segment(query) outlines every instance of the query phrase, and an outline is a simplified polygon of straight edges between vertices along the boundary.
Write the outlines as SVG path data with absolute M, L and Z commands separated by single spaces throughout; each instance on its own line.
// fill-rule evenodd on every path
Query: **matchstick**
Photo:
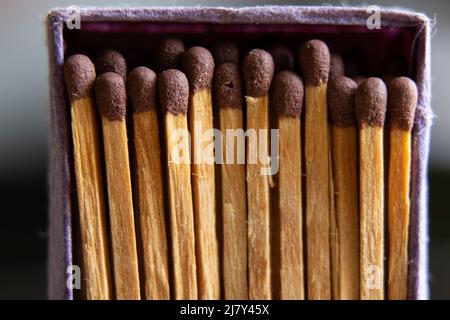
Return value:
M 330 209 L 330 199 L 329 190 L 330 186 L 329 167 L 329 148 L 327 102 L 327 86 L 330 62 L 330 56 L 326 44 L 318 40 L 311 40 L 303 45 L 300 51 L 300 62 L 305 82 L 305 149 L 306 171 L 306 209 L 307 285 L 307 298 L 313 300 L 317 299 L 326 300 L 331 298 L 330 257 L 330 225 L 329 221 Z
M 339 282 L 340 272 L 340 266 L 339 257 L 340 245 L 338 220 L 336 208 L 336 198 L 335 185 L 333 173 L 332 148 L 331 135 L 332 127 L 330 123 L 328 123 L 329 151 L 329 173 L 330 181 L 329 179 L 330 219 L 330 257 L 331 261 L 330 268 L 331 281 L 332 299 L 338 300 L 340 296 L 340 286 Z M 336 77 L 343 76 L 345 72 L 342 59 L 338 54 L 332 53 L 330 55 L 330 63 L 329 78 L 332 82 Z M 328 90 L 330 90 L 330 86 L 328 86 Z
M 393 300 L 407 300 L 408 263 L 408 236 L 410 199 L 409 201 L 410 187 L 411 145 L 411 134 L 417 102 L 417 88 L 414 82 L 408 78 L 404 77 L 392 79 L 388 86 L 388 107 L 390 126 L 390 150 L 389 173 L 388 212 L 389 249 L 388 270 L 388 299 Z
M 192 47 L 185 52 L 182 60 L 182 64 L 190 85 L 189 110 L 189 125 L 192 141 L 192 184 L 193 190 L 196 244 L 199 298 L 203 300 L 220 299 L 219 259 L 218 240 L 216 230 L 216 211 L 214 155 L 213 112 L 211 88 L 214 69 L 214 62 L 211 53 L 203 47 Z
M 198 298 L 197 284 L 194 225 L 194 219 L 191 182 L 190 148 L 187 115 L 189 95 L 189 85 L 186 77 L 181 71 L 170 69 L 160 73 L 158 84 L 160 104 L 164 115 L 165 131 L 165 138 L 168 166 L 168 179 L 172 250 L 174 298 L 178 300 L 193 300 Z
M 181 60 L 183 55 L 185 51 L 185 47 L 183 42 L 180 38 L 171 37 L 163 40 L 156 46 L 154 51 L 153 58 L 154 68 L 159 72 L 170 69 L 179 69 L 181 65 Z
M 280 71 L 287 70 L 292 71 L 294 68 L 294 57 L 291 50 L 286 46 L 284 45 L 278 44 L 274 44 L 270 46 L 269 45 L 268 51 L 271 55 L 274 61 L 274 73 L 276 74 L 280 72 Z
M 111 235 L 112 245 L 116 298 L 121 300 L 128 299 L 140 299 L 140 288 L 133 204 L 129 161 L 127 132 L 125 119 L 126 111 L 126 91 L 123 77 L 116 73 L 108 72 L 97 78 L 95 86 L 96 101 L 101 113 L 103 133 L 104 154 L 105 158 Z
M 278 175 L 270 176 L 269 184 L 272 188 L 270 192 L 271 204 L 270 212 L 271 220 L 271 230 L 270 234 L 271 238 L 271 258 L 272 280 L 272 299 L 280 299 L 281 285 L 280 272 L 279 274 L 280 266 L 280 219 L 278 195 L 279 188 L 274 188 L 278 183 Z M 278 43 L 270 43 L 267 50 L 270 54 L 274 62 L 274 75 L 284 70 L 292 71 L 294 68 L 294 58 L 290 49 L 285 45 Z M 269 125 L 271 129 L 278 130 L 278 111 L 274 108 L 269 108 Z
M 239 49 L 237 45 L 233 42 L 229 41 L 221 41 L 214 44 L 211 50 L 214 59 L 215 65 L 221 65 L 225 63 L 232 63 L 239 64 Z
M 219 114 L 220 130 L 223 135 L 223 153 L 224 163 L 220 166 L 221 172 L 222 209 L 223 223 L 223 279 L 225 300 L 248 300 L 247 259 L 247 216 L 245 170 L 245 150 L 238 149 L 245 146 L 244 136 L 240 142 L 239 131 L 243 134 L 243 114 L 242 83 L 237 63 L 225 63 L 217 67 L 214 75 L 215 95 Z M 230 131 L 236 134 L 229 136 Z
M 359 85 L 355 96 L 356 114 L 359 126 L 360 154 L 360 269 L 360 297 L 364 300 L 384 300 L 384 209 L 384 174 L 383 165 L 384 161 L 383 148 L 383 129 L 386 110 L 387 92 L 385 84 L 378 78 L 368 78 Z
M 118 51 L 114 50 L 104 50 L 99 53 L 96 57 L 95 61 L 95 65 L 97 76 L 99 76 L 107 72 L 112 72 L 116 73 L 120 75 L 125 79 L 127 72 L 127 66 L 125 58 Z
M 329 206 L 330 212 L 329 216 L 330 234 L 330 267 L 331 289 L 331 299 L 335 300 L 339 300 L 339 284 L 338 280 L 340 271 L 339 270 L 339 242 L 338 221 L 336 209 L 334 178 L 333 172 L 332 153 L 331 128 L 331 125 L 329 122 L 328 126 L 329 150 L 329 195 Z
M 84 283 L 83 289 L 88 300 L 111 299 L 112 291 L 110 272 L 107 235 L 105 217 L 104 191 L 103 187 L 101 155 L 97 122 L 97 117 L 93 100 L 93 87 L 96 77 L 94 65 L 87 56 L 77 54 L 68 58 L 64 65 L 64 72 L 68 95 L 71 103 L 71 113 L 73 145 L 79 220 L 83 261 Z
M 290 71 L 282 71 L 274 76 L 273 85 L 272 104 L 278 114 L 279 144 L 279 155 L 280 159 L 278 175 L 278 184 L 279 194 L 278 203 L 280 234 L 280 248 L 275 248 L 279 250 L 280 261 L 280 296 L 282 300 L 304 299 L 304 277 L 302 220 L 301 155 L 301 124 L 300 119 L 303 103 L 303 84 L 301 79 L 294 73 Z
M 359 300 L 359 288 L 360 284 L 359 273 L 359 235 L 358 190 L 358 147 L 354 97 L 357 87 L 356 83 L 348 77 L 339 76 L 332 79 L 329 86 L 328 95 L 331 122 L 332 152 L 336 208 L 336 219 L 338 246 L 336 266 L 337 272 L 335 280 L 337 287 L 337 295 L 333 298 L 344 300 Z
M 247 54 L 243 62 L 243 67 L 246 90 L 247 116 L 247 132 L 251 130 L 255 131 L 257 146 L 249 141 L 247 145 L 247 187 L 248 221 L 249 295 L 249 299 L 262 300 L 271 299 L 272 295 L 271 290 L 270 229 L 269 175 L 268 171 L 269 147 L 268 135 L 269 125 L 269 99 L 268 94 L 272 80 L 274 69 L 273 59 L 269 53 L 260 49 L 254 49 Z
M 127 86 L 133 112 L 133 125 L 136 166 L 137 192 L 138 206 L 137 210 L 140 221 L 140 233 L 143 251 L 145 295 L 145 299 L 162 299 L 166 300 L 170 298 L 167 244 L 164 207 L 163 182 L 161 164 L 161 151 L 159 139 L 159 130 L 157 110 L 157 77 L 153 71 L 145 67 L 137 67 L 130 72 L 127 78 Z
M 279 175 L 274 175 L 269 177 L 270 179 L 269 184 L 271 187 L 270 196 L 272 200 L 270 204 L 271 228 L 270 232 L 271 240 L 271 258 L 272 280 L 272 299 L 280 299 L 281 288 L 280 267 L 280 224 L 280 217 L 278 196 L 279 188 L 272 188 L 278 184 L 278 179 Z M 268 45 L 268 50 L 274 62 L 274 75 L 284 70 L 292 71 L 294 68 L 294 58 L 291 50 L 285 45 L 278 43 L 272 43 Z M 269 125 L 271 129 L 278 130 L 278 111 L 274 108 L 269 108 Z

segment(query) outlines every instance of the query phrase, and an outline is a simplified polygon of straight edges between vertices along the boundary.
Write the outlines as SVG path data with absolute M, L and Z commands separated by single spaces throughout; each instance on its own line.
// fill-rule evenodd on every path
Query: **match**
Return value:
M 247 143 L 247 191 L 248 225 L 249 289 L 249 298 L 253 300 L 267 300 L 272 298 L 271 274 L 270 221 L 270 207 L 268 166 L 269 152 L 269 92 L 274 71 L 274 63 L 270 54 L 266 51 L 259 49 L 254 49 L 247 54 L 243 62 L 244 77 L 246 90 L 247 116 L 246 130 L 254 130 L 257 137 L 258 147 Z
M 333 299 L 350 300 L 358 300 L 360 283 L 359 276 L 359 228 L 358 195 L 358 144 L 354 97 L 357 89 L 356 83 L 348 77 L 338 76 L 330 81 L 328 96 L 331 123 L 332 153 L 336 208 L 338 249 L 337 256 L 337 276 L 335 280 L 337 287 L 337 295 Z
M 330 56 L 330 64 L 329 79 L 332 80 L 335 78 L 346 75 L 345 74 L 345 68 L 344 63 L 341 56 L 335 53 L 331 53 Z
M 272 105 L 276 109 L 278 116 L 279 142 L 279 154 L 280 160 L 278 176 L 278 203 L 280 234 L 280 248 L 275 248 L 279 250 L 280 262 L 280 298 L 284 300 L 304 300 L 304 276 L 302 219 L 303 215 L 302 209 L 301 138 L 301 122 L 300 118 L 303 105 L 303 98 L 304 90 L 302 80 L 294 73 L 290 71 L 282 71 L 273 78 L 272 93 Z
M 161 151 L 159 139 L 159 130 L 157 108 L 157 76 L 153 71 L 145 67 L 137 67 L 130 72 L 127 78 L 127 87 L 133 113 L 134 152 L 136 161 L 136 169 L 135 176 L 137 181 L 136 185 L 137 189 L 138 208 L 136 208 L 139 224 L 143 255 L 145 295 L 145 299 L 161 299 L 166 300 L 170 298 L 167 243 L 164 206 L 163 181 L 161 162 Z
M 194 207 L 198 280 L 199 298 L 203 300 L 220 299 L 219 261 L 218 242 L 216 230 L 216 211 L 214 153 L 213 114 L 212 96 L 211 89 L 214 70 L 214 62 L 211 53 L 203 47 L 192 47 L 185 52 L 182 58 L 182 65 L 190 84 L 189 109 L 188 113 L 192 147 L 191 151 L 193 163 L 191 167 L 192 171 L 192 180 Z
M 221 65 L 227 63 L 233 63 L 238 64 L 240 59 L 239 58 L 239 49 L 237 45 L 233 42 L 229 41 L 219 41 L 212 46 L 211 51 L 216 65 Z
M 120 75 L 125 79 L 127 75 L 127 66 L 126 61 L 122 54 L 115 50 L 108 49 L 110 50 L 105 50 L 100 52 L 96 57 L 95 61 L 95 65 L 97 76 L 99 76 L 107 72 L 112 72 L 116 73 Z
M 270 53 L 274 61 L 274 73 L 276 74 L 283 70 L 287 70 L 292 71 L 294 68 L 294 57 L 292 51 L 287 46 L 279 44 L 274 44 L 269 47 L 268 52 Z
M 307 280 L 307 299 L 317 300 L 331 299 L 330 253 L 330 223 L 329 219 L 330 211 L 330 189 L 328 120 L 327 107 L 327 87 L 330 63 L 330 55 L 327 45 L 319 40 L 311 40 L 304 44 L 300 51 L 300 63 L 305 82 L 305 150 L 306 172 L 306 204 Z
M 183 41 L 178 38 L 171 37 L 163 40 L 155 47 L 154 51 L 153 60 L 155 69 L 159 72 L 170 69 L 179 69 L 181 66 L 181 60 L 183 55 L 185 51 L 185 47 Z
M 407 300 L 408 268 L 408 246 L 410 206 L 410 199 L 411 145 L 411 131 L 413 126 L 415 111 L 417 104 L 417 88 L 415 84 L 411 79 L 404 77 L 401 77 L 392 79 L 388 86 L 388 113 L 390 125 L 390 149 L 389 172 L 388 201 L 388 223 L 389 245 L 388 268 L 388 300 Z
M 104 152 L 106 170 L 111 237 L 112 245 L 116 298 L 120 300 L 140 299 L 140 288 L 133 203 L 129 159 L 127 131 L 125 119 L 126 113 L 126 91 L 124 79 L 120 74 L 108 72 L 97 78 L 95 86 L 96 101 L 100 111 L 102 121 Z
M 106 229 L 104 189 L 102 178 L 102 171 L 101 154 L 96 110 L 93 99 L 93 89 L 96 77 L 95 68 L 91 60 L 85 55 L 76 54 L 68 58 L 64 65 L 64 72 L 67 91 L 71 106 L 71 113 L 74 163 L 81 239 L 81 247 L 84 270 L 84 294 L 88 300 L 107 300 L 112 298 L 112 284 L 111 284 L 107 233 Z
M 223 153 L 225 160 L 221 167 L 221 181 L 223 228 L 223 252 L 222 256 L 223 266 L 223 279 L 225 300 L 248 300 L 247 233 L 247 213 L 245 167 L 245 151 L 240 149 L 245 147 L 244 137 L 240 138 L 239 133 L 243 133 L 243 105 L 242 82 L 238 65 L 230 62 L 219 65 L 216 69 L 214 76 L 215 89 L 214 93 L 219 114 L 220 130 L 224 133 L 223 144 Z M 227 133 L 231 130 L 237 134 L 230 137 Z
M 193 300 L 198 298 L 194 223 L 194 213 L 192 195 L 189 134 L 187 116 L 189 97 L 189 85 L 186 76 L 180 70 L 170 69 L 162 72 L 159 76 L 158 84 L 160 104 L 164 116 L 168 177 L 171 232 L 172 252 L 172 262 L 174 298 L 178 300 Z
M 336 205 L 336 198 L 335 184 L 333 170 L 332 143 L 332 126 L 330 122 L 328 123 L 329 153 L 329 199 L 330 214 L 329 218 L 330 228 L 330 256 L 331 262 L 330 267 L 332 299 L 338 300 L 340 295 L 340 288 L 339 279 L 340 269 L 339 254 L 340 248 L 339 229 Z M 330 53 L 329 82 L 333 81 L 334 78 L 345 75 L 345 70 L 342 58 L 337 53 Z M 328 96 L 330 91 L 330 84 L 328 87 Z
M 357 120 L 359 125 L 360 157 L 360 271 L 360 299 L 365 300 L 384 300 L 384 170 L 383 129 L 385 120 L 387 97 L 387 88 L 380 78 L 368 78 L 361 83 L 357 89 L 355 99 Z

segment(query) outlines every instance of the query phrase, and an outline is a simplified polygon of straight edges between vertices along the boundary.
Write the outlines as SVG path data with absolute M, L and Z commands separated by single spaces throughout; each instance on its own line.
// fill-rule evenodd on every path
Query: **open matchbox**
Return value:
M 158 8 L 83 8 L 79 9 L 80 29 L 69 29 L 65 23 L 74 13 L 73 8 L 55 9 L 48 14 L 48 39 L 50 70 L 51 135 L 50 139 L 48 277 L 49 299 L 74 299 L 79 295 L 67 286 L 67 267 L 77 264 L 77 210 L 70 124 L 70 107 L 64 84 L 63 65 L 68 55 L 75 53 L 94 54 L 103 49 L 113 48 L 119 50 L 126 58 L 130 69 L 139 65 L 146 65 L 153 44 L 164 36 L 175 35 L 183 39 L 188 46 L 192 43 L 205 46 L 217 39 L 231 39 L 244 46 L 249 43 L 253 47 L 270 40 L 282 41 L 297 49 L 305 40 L 317 38 L 325 41 L 331 50 L 357 62 L 359 71 L 363 76 L 378 75 L 405 75 L 415 80 L 418 88 L 418 103 L 412 135 L 410 235 L 409 244 L 409 274 L 408 299 L 428 299 L 427 170 L 430 126 L 432 114 L 430 103 L 430 20 L 422 14 L 398 9 L 380 9 L 381 29 L 371 29 L 367 28 L 367 20 L 372 13 L 365 8 L 335 7 L 288 7 L 268 6 L 247 8 L 180 8 L 176 7 Z

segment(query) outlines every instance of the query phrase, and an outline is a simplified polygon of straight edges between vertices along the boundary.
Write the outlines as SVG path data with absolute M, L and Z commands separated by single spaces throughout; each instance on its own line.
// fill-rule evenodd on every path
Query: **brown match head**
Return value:
M 239 63 L 239 49 L 235 42 L 230 42 L 222 41 L 222 42 L 215 43 L 211 50 L 213 55 L 214 59 L 216 65 L 221 65 L 221 64 L 230 62 L 233 63 Z
M 125 78 L 127 74 L 127 66 L 126 61 L 122 54 L 115 50 L 105 50 L 101 52 L 96 56 L 95 64 L 96 70 L 98 75 L 108 72 L 113 72 L 118 74 Z
M 387 90 L 385 84 L 381 79 L 372 77 L 366 79 L 359 85 L 355 96 L 356 112 L 356 116 L 360 127 L 364 127 L 366 125 L 379 127 L 383 127 L 385 122 L 387 99 Z
M 156 48 L 154 54 L 155 66 L 159 72 L 169 69 L 176 69 L 180 67 L 181 59 L 185 51 L 185 47 L 183 41 L 177 38 L 168 38 L 161 41 Z
M 95 84 L 95 89 L 96 101 L 100 111 L 101 115 L 112 121 L 117 120 L 121 121 L 124 120 L 126 113 L 126 90 L 124 80 L 122 76 L 116 73 L 111 72 L 107 72 L 98 77 Z
M 285 70 L 276 74 L 273 80 L 272 103 L 275 109 L 280 116 L 293 117 L 300 117 L 302 111 L 303 103 L 304 88 L 302 80 L 296 74 L 291 71 Z
M 159 75 L 158 85 L 160 102 L 164 114 L 170 113 L 174 115 L 186 114 L 188 109 L 189 93 L 189 84 L 186 75 L 182 72 L 178 70 L 174 69 L 170 69 L 163 72 Z
M 238 65 L 234 63 L 225 63 L 218 66 L 216 70 L 214 76 L 215 94 L 217 103 L 220 108 L 242 108 L 243 103 L 242 92 L 242 85 L 241 78 Z
M 277 73 L 284 70 L 291 70 L 291 72 L 294 68 L 294 58 L 292 52 L 287 46 L 281 45 L 272 45 L 268 50 L 272 57 L 273 58 L 275 67 L 274 72 Z
M 389 119 L 391 123 L 406 131 L 410 131 L 413 127 L 416 105 L 417 107 L 417 97 L 418 99 L 417 87 L 414 81 L 406 77 L 398 77 L 390 81 L 388 85 L 388 105 Z
M 267 95 L 270 88 L 274 72 L 274 62 L 272 56 L 267 51 L 260 49 L 253 49 L 245 56 L 243 63 L 243 70 L 246 89 L 246 95 L 252 97 L 261 97 Z
M 155 107 L 157 98 L 157 77 L 155 73 L 150 69 L 146 67 L 137 67 L 132 70 L 128 75 L 127 80 L 127 89 L 131 102 L 132 107 L 134 112 L 143 112 Z
M 182 68 L 189 80 L 191 92 L 195 92 L 202 89 L 210 89 L 212 84 L 212 80 L 214 71 L 214 60 L 210 51 L 205 48 L 196 46 L 188 49 L 184 54 L 182 58 Z
M 318 86 L 323 84 L 328 81 L 330 66 L 330 55 L 329 50 L 326 44 L 319 40 L 310 40 L 304 44 L 300 50 L 299 59 L 302 72 L 306 84 L 314 86 Z
M 340 55 L 333 53 L 331 53 L 330 58 L 330 65 L 329 78 L 333 78 L 343 76 L 345 75 L 345 68 L 344 63 Z
M 80 54 L 76 54 L 69 57 L 66 61 L 64 65 L 64 73 L 69 99 L 72 102 L 78 99 L 87 97 L 91 94 L 93 87 L 96 78 L 95 67 L 91 60 L 87 56 Z
M 350 78 L 342 76 L 330 79 L 328 90 L 328 102 L 331 121 L 334 126 L 341 127 L 347 127 L 356 126 L 355 103 L 355 95 L 358 85 Z

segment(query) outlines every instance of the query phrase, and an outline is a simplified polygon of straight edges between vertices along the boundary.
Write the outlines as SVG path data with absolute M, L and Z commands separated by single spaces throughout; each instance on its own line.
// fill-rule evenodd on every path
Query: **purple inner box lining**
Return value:
M 419 90 L 419 101 L 413 134 L 412 193 L 411 213 L 410 268 L 409 299 L 428 299 L 427 240 L 427 209 L 426 177 L 431 109 L 429 105 L 429 20 L 422 15 L 403 11 L 385 10 L 381 12 L 381 29 L 370 30 L 365 26 L 370 13 L 358 8 L 306 7 L 260 7 L 236 9 L 212 8 L 175 8 L 81 9 L 81 30 L 70 30 L 65 27 L 65 21 L 72 12 L 71 8 L 56 10 L 49 14 L 49 37 L 52 133 L 51 137 L 49 243 L 49 298 L 72 299 L 75 293 L 66 286 L 66 268 L 73 263 L 72 242 L 76 242 L 76 222 L 72 214 L 76 208 L 73 168 L 71 158 L 71 144 L 69 106 L 65 91 L 62 69 L 64 58 L 74 53 L 84 53 L 92 57 L 100 50 L 108 48 L 117 49 L 125 55 L 130 69 L 139 65 L 150 65 L 153 44 L 166 35 L 174 35 L 182 37 L 187 46 L 198 45 L 208 46 L 218 38 L 236 41 L 244 49 L 263 47 L 272 42 L 288 44 L 295 54 L 304 41 L 314 38 L 323 39 L 329 46 L 331 51 L 341 54 L 345 60 L 354 62 L 355 66 L 348 70 L 349 76 L 393 76 L 406 75 L 416 80 Z

